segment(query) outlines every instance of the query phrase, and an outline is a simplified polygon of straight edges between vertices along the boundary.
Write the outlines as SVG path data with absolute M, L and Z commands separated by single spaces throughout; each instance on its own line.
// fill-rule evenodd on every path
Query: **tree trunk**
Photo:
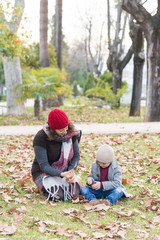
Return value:
M 46 111 L 47 107 L 47 100 L 46 99 L 42 99 L 42 111 Z
M 34 102 L 34 116 L 39 118 L 40 114 L 40 103 L 39 99 L 35 99 Z
M 25 113 L 25 110 L 24 103 L 20 103 L 18 100 L 18 94 L 16 91 L 15 86 L 18 84 L 22 84 L 22 77 L 21 72 L 20 61 L 18 57 L 15 58 L 10 60 L 10 58 L 4 57 L 3 58 L 3 63 L 5 79 L 6 83 L 7 93 L 7 111 L 9 115 L 21 115 Z
M 130 30 L 131 28 L 130 35 L 133 43 L 134 55 L 134 64 L 133 77 L 133 81 L 132 98 L 130 108 L 130 112 L 129 116 L 140 116 L 141 98 L 142 87 L 143 73 L 143 68 L 145 59 L 144 56 L 144 41 L 143 32 L 140 26 L 139 25 L 134 23 L 132 18 L 132 20 L 130 23 Z
M 146 108 L 145 117 L 145 121 L 160 121 L 160 37 L 158 33 L 159 29 L 158 27 L 156 30 L 152 30 L 153 33 L 149 39 L 148 37 L 147 43 L 148 47 L 147 51 L 148 67 L 148 79 Z
M 58 106 L 63 105 L 63 95 L 58 95 L 58 96 L 52 99 L 48 99 L 47 102 L 47 107 L 49 108 L 56 107 L 60 107 Z
M 56 0 L 55 16 L 54 29 L 55 29 L 54 36 L 54 46 L 56 51 L 57 57 L 57 62 L 59 69 L 62 69 L 62 0 Z
M 117 89 L 120 89 L 121 88 L 122 74 L 121 70 L 117 67 L 116 66 L 114 67 L 113 65 L 112 83 L 113 81 L 113 93 L 116 94 L 117 93 Z
M 135 56 L 134 59 L 134 64 L 133 81 L 132 99 L 131 101 L 130 112 L 129 116 L 140 116 L 140 107 L 141 99 L 142 85 L 143 73 L 144 59 L 140 58 L 137 56 Z
M 120 2 L 120 0 L 118 0 L 117 5 L 117 17 L 115 25 L 116 25 L 115 30 L 115 36 L 113 41 L 111 44 L 111 40 L 110 38 L 111 34 L 112 33 L 108 32 L 110 50 L 109 48 L 109 56 L 107 60 L 107 65 L 108 69 L 112 72 L 112 77 L 113 93 L 116 94 L 118 89 L 121 88 L 122 82 L 122 73 L 124 68 L 130 60 L 132 56 L 133 52 L 133 46 L 131 46 L 126 55 L 123 58 L 123 49 L 122 44 L 124 36 L 125 29 L 126 25 L 127 15 L 126 13 L 124 24 L 123 22 L 123 27 L 121 26 L 122 24 L 122 8 Z M 109 13 L 108 19 L 108 23 L 112 22 L 111 21 L 110 18 L 110 14 Z M 120 105 L 120 100 L 118 104 L 119 105 L 115 104 L 115 108 L 118 108 Z M 107 5 L 108 9 L 110 7 L 109 0 L 107 1 Z M 110 27 L 107 31 L 111 31 Z M 122 31 L 122 35 L 121 33 Z
M 136 19 L 138 24 L 140 25 L 144 32 L 147 42 L 147 94 L 146 109 L 144 121 L 160 121 L 160 33 L 159 29 L 160 15 L 160 0 L 157 1 L 157 13 L 152 16 L 143 6 L 143 4 L 141 4 L 137 1 L 127 0 L 121 0 L 121 4 L 124 10 L 125 10 L 132 15 L 134 19 Z
M 112 79 L 113 87 L 113 92 L 116 96 L 117 93 L 117 90 L 120 89 L 121 89 L 122 81 L 122 70 L 119 68 L 115 66 L 115 68 L 113 67 Z M 120 106 L 120 100 L 117 104 L 117 101 L 112 108 L 119 108 Z
M 40 61 L 41 67 L 48 67 L 49 65 L 49 60 L 48 43 L 48 0 L 41 0 L 40 3 Z

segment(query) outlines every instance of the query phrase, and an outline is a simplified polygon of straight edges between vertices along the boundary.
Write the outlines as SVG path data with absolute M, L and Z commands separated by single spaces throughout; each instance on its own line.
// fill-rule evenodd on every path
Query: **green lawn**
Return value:
M 123 181 L 127 190 L 133 196 L 129 199 L 122 199 L 108 209 L 101 206 L 101 209 L 91 207 L 82 201 L 77 201 L 77 203 L 67 202 L 57 202 L 59 203 L 46 202 L 45 198 L 37 192 L 35 184 L 31 181 L 30 170 L 34 155 L 32 147 L 33 136 L 0 136 L 0 219 L 0 239 L 30 240 L 59 239 L 122 239 L 133 240 L 137 239 L 158 240 L 160 236 L 160 159 L 160 134 L 138 134 L 100 135 L 83 135 L 80 144 L 81 159 L 77 170 L 77 174 L 81 179 L 83 185 L 89 172 L 91 164 L 95 157 L 95 152 L 100 145 L 105 143 L 111 145 L 115 151 L 116 158 L 121 166 L 123 174 Z
M 124 122 L 143 122 L 144 116 L 144 107 L 141 108 L 141 116 L 139 117 L 129 117 L 129 112 L 130 110 L 129 105 L 125 105 L 121 107 L 118 109 L 113 110 L 104 105 L 102 109 L 96 106 L 100 103 L 97 101 L 92 101 L 88 99 L 77 98 L 79 99 L 75 100 L 77 99 L 67 99 L 64 101 L 64 105 L 59 107 L 61 110 L 65 111 L 71 121 L 79 123 L 82 122 L 88 122 L 86 123 L 92 122 L 103 123 Z M 34 112 L 33 107 L 31 107 L 26 109 L 26 115 L 17 117 L 4 115 L 0 115 L 0 125 L 35 125 L 40 124 L 40 125 L 47 121 L 48 113 L 54 108 L 50 109 L 46 109 L 48 110 L 44 112 L 41 111 L 41 113 L 39 119 L 35 118 L 33 114 Z

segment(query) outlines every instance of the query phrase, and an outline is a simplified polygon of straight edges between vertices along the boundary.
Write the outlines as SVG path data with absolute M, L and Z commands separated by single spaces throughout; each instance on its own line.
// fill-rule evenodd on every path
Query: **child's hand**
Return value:
M 86 183 L 87 184 L 90 186 L 90 184 L 91 186 L 93 182 L 92 178 L 87 178 Z
M 100 189 L 101 187 L 101 183 L 99 182 L 95 182 L 94 185 L 93 183 L 91 187 L 96 190 Z

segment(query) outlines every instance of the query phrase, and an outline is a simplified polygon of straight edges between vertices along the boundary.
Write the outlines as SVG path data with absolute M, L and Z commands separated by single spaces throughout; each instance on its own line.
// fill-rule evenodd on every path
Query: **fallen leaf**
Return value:
M 118 216 L 118 218 L 125 217 L 129 217 L 134 216 L 133 212 L 132 211 L 128 211 L 128 213 L 122 212 L 117 212 Z
M 101 239 L 105 237 L 106 235 L 106 233 L 103 233 L 96 232 L 92 233 L 92 234 L 95 239 Z
M 153 222 L 156 223 L 160 223 L 160 216 L 157 216 L 153 218 Z
M 122 182 L 122 184 L 127 184 L 131 185 L 134 181 L 130 179 L 124 179 L 123 177 Z
M 17 212 L 17 214 L 22 214 L 27 212 L 27 210 L 25 206 L 22 206 L 16 210 Z
M 76 231 L 73 233 L 75 233 L 81 237 L 83 240 L 83 238 L 87 238 L 89 236 L 87 234 L 81 231 Z
M 92 206 L 92 209 L 98 212 L 99 211 L 103 211 L 101 210 L 107 211 L 110 207 L 111 206 L 107 206 L 104 204 L 97 204 L 99 205 Z
M 5 235 L 13 235 L 16 231 L 16 229 L 14 225 L 10 226 L 7 225 L 7 224 L 0 222 L 0 234 Z
M 86 204 L 83 204 L 85 210 L 88 211 L 92 209 L 91 205 L 88 203 L 84 203 Z

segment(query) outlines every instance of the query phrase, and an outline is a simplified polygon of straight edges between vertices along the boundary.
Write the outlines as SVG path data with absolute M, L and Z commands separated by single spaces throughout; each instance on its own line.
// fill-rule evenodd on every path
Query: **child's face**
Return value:
M 97 161 L 97 163 L 101 168 L 105 168 L 109 166 L 111 163 L 112 162 L 106 163 L 104 163 Z

